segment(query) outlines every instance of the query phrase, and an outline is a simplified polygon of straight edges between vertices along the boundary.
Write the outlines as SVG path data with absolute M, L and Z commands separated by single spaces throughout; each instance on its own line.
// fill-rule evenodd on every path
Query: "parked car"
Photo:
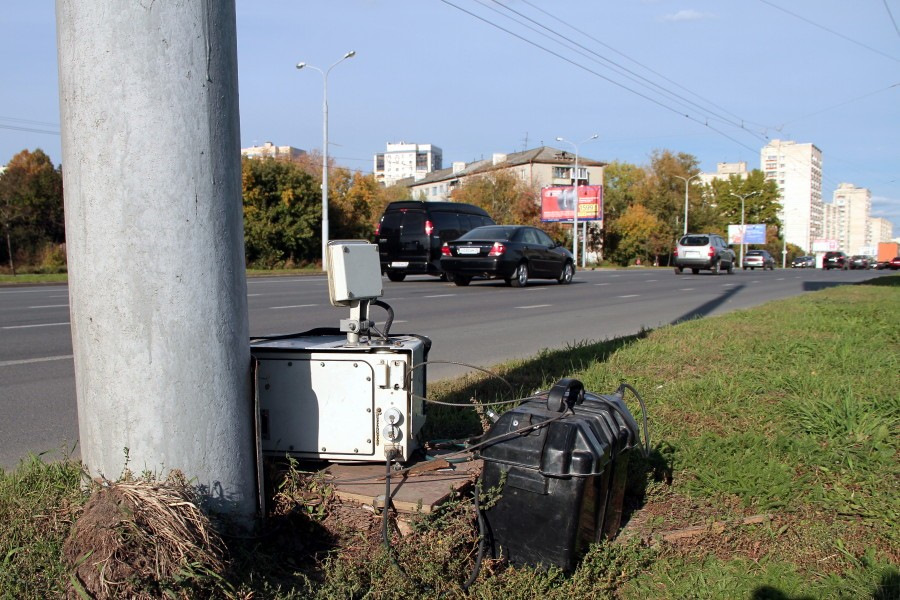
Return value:
M 887 261 L 879 262 L 875 268 L 880 270 L 885 269 L 897 270 L 900 269 L 900 255 Z
M 471 204 L 450 202 L 398 201 L 389 204 L 379 222 L 374 239 L 378 247 L 382 271 L 392 281 L 403 281 L 408 274 L 425 274 L 443 276 L 440 265 L 442 243 L 455 239 L 474 228 L 495 223 L 485 210 Z
M 716 234 L 686 234 L 679 240 L 674 252 L 675 274 L 681 274 L 684 268 L 690 268 L 695 275 L 701 270 L 711 270 L 715 275 L 725 269 L 729 274 L 733 273 L 736 255 L 728 246 L 723 238 Z
M 815 268 L 815 256 L 801 256 L 794 259 L 791 264 L 791 268 Z
M 868 269 L 870 265 L 869 257 L 864 255 L 852 255 L 849 260 L 849 269 Z
M 849 269 L 849 259 L 844 252 L 836 251 L 826 252 L 823 258 L 822 267 L 825 270 L 830 270 L 835 268 L 845 270 Z
M 775 261 L 771 254 L 765 250 L 750 250 L 744 255 L 742 263 L 742 269 L 745 270 L 749 268 L 754 271 L 757 268 L 774 270 Z
M 459 286 L 467 286 L 474 277 L 501 278 L 514 287 L 525 287 L 531 278 L 555 279 L 561 284 L 569 284 L 573 279 L 575 268 L 572 254 L 543 231 L 535 227 L 515 225 L 493 225 L 475 228 L 457 239 L 444 243 L 442 247 L 441 268 L 446 272 L 449 279 Z

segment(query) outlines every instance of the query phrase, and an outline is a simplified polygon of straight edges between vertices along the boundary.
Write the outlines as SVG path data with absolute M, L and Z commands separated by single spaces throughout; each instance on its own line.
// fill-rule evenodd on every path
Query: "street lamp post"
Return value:
M 575 155 L 573 179 L 573 193 L 574 199 L 573 222 L 573 237 L 572 252 L 575 266 L 578 266 L 578 212 L 579 206 L 578 183 L 578 159 L 579 153 L 578 146 L 574 143 L 561 137 L 556 137 L 556 141 L 568 143 L 575 149 Z M 598 138 L 599 134 L 594 134 L 580 143 L 588 142 Z M 585 265 L 582 262 L 582 269 Z M 584 256 L 582 258 L 584 262 Z
M 687 178 L 675 175 L 674 177 L 680 179 L 685 182 L 685 193 L 684 216 L 684 235 L 687 235 L 688 231 L 688 198 L 689 182 L 694 179 L 702 176 L 699 173 L 695 175 Z
M 317 67 L 301 62 L 296 65 L 297 70 L 307 68 L 320 72 L 323 79 L 323 133 L 322 202 L 322 250 L 321 254 L 323 271 L 327 270 L 327 248 L 329 237 L 328 202 L 328 115 L 327 92 L 327 80 L 329 72 L 342 61 L 355 56 L 356 52 L 351 50 L 324 71 Z
M 741 199 L 741 227 L 740 232 L 741 236 L 740 253 L 740 263 L 743 267 L 744 248 L 745 228 L 745 199 L 758 193 L 758 191 L 754 191 L 743 195 L 731 192 L 733 193 L 731 195 Z

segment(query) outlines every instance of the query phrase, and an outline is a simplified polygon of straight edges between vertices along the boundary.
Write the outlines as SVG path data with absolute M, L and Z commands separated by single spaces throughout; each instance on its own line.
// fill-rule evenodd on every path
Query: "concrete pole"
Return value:
M 70 304 L 82 460 L 90 473 L 116 480 L 126 466 L 137 475 L 146 470 L 162 476 L 178 468 L 196 483 L 213 510 L 248 519 L 256 512 L 256 471 L 250 388 L 248 322 L 243 251 L 235 0 L 183 0 L 179 2 L 58 0 L 56 6 Z

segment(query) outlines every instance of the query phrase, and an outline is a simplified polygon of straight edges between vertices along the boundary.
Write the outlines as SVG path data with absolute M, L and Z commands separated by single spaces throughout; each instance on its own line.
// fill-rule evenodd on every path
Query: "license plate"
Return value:
M 390 267 L 397 268 L 404 268 L 408 267 L 409 263 L 407 262 L 392 262 Z
M 699 256 L 699 252 L 695 251 L 686 251 L 684 256 L 691 258 L 695 258 Z
M 461 255 L 472 255 L 479 254 L 480 249 L 476 247 L 461 247 L 457 249 L 457 253 Z

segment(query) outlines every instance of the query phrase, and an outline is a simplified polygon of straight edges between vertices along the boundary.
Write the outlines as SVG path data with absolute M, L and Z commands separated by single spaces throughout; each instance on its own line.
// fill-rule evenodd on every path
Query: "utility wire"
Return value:
M 893 15 L 887 2 L 887 0 L 883 0 L 884 5 L 886 10 L 897 33 L 900 37 L 900 28 L 897 23 Z
M 900 58 L 888 54 L 851 38 L 831 29 L 810 20 L 803 16 L 781 7 L 767 0 L 758 0 L 761 2 L 816 27 L 852 43 L 896 62 L 900 62 Z
M 680 116 L 710 129 L 752 152 L 757 152 L 758 150 L 710 126 L 708 122 L 686 113 L 682 113 L 670 106 L 648 95 L 624 85 L 557 52 L 543 46 L 495 23 L 477 14 L 463 8 L 447 0 L 440 1 L 483 22 L 554 56 L 572 65 L 627 91 Z
M 761 140 L 765 141 L 767 138 L 763 136 L 746 129 L 744 125 L 747 121 L 735 115 L 732 115 L 737 121 L 717 113 L 702 105 L 655 82 L 624 66 L 577 42 L 544 25 L 524 14 L 510 7 L 503 4 L 498 0 L 491 0 L 492 2 L 501 6 L 507 10 L 527 20 L 541 28 L 549 32 L 553 35 L 565 41 L 566 43 L 574 45 L 598 58 L 593 58 L 575 49 L 575 51 L 595 62 L 602 61 L 608 63 L 613 67 L 619 70 L 619 73 L 632 81 L 646 87 L 656 88 L 657 91 L 667 95 L 677 102 L 686 103 L 703 112 L 708 113 L 713 116 L 718 120 L 735 127 L 746 131 L 757 136 Z M 711 105 L 715 106 L 713 103 L 686 89 L 681 86 L 677 86 Z M 533 28 L 519 21 L 515 21 L 542 35 L 551 39 L 547 34 L 537 31 Z M 583 34 L 605 47 L 615 50 L 607 45 L 586 34 Z M 651 72 L 654 72 L 643 65 L 639 65 Z M 555 17 L 552 18 L 564 24 L 564 22 Z M 484 5 L 483 0 L 475 0 L 481 4 Z M 536 7 L 538 11 L 545 12 Z M 617 53 L 628 58 L 617 51 Z M 500 12 L 492 8 L 495 12 Z M 675 83 L 667 79 L 670 83 Z M 526 0 L 526 4 L 533 5 L 529 4 Z M 503 15 L 509 18 L 508 15 Z M 578 30 L 572 27 L 572 29 Z M 766 127 L 761 125 L 761 127 Z

